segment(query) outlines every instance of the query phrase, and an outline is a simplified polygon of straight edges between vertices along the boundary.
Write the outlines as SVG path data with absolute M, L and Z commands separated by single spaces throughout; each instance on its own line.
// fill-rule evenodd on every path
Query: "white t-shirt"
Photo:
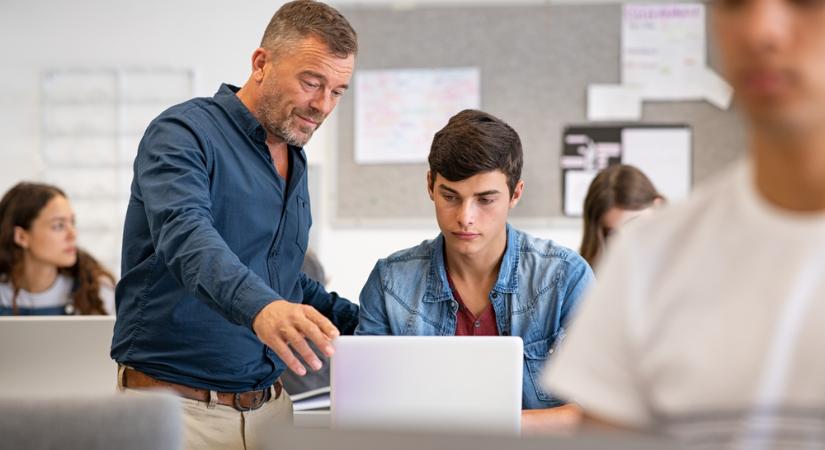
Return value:
M 825 214 L 792 214 L 769 205 L 756 193 L 751 166 L 743 162 L 733 167 L 684 202 L 627 227 L 606 254 L 595 287 L 584 300 L 566 338 L 542 378 L 548 389 L 578 403 L 592 415 L 624 425 L 665 430 L 692 447 L 793 448 L 800 442 L 815 442 L 817 446 L 825 445 L 825 233 Z
M 73 285 L 73 281 L 70 277 L 61 274 L 57 276 L 56 280 L 47 290 L 36 293 L 32 293 L 22 289 L 18 293 L 16 301 L 18 308 L 23 309 L 34 309 L 62 307 L 71 302 L 71 293 Z M 115 307 L 114 290 L 107 280 L 100 282 L 99 295 L 103 303 L 104 310 L 110 315 L 115 313 Z M 12 308 L 13 289 L 9 283 L 0 283 L 0 306 L 7 308 Z

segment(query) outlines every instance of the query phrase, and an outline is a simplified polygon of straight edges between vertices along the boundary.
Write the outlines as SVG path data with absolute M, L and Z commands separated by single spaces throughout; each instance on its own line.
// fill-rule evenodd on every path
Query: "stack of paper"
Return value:
M 302 411 L 324 409 L 329 409 L 331 404 L 330 399 L 330 386 L 327 386 L 294 395 L 290 395 L 293 403 L 293 411 Z

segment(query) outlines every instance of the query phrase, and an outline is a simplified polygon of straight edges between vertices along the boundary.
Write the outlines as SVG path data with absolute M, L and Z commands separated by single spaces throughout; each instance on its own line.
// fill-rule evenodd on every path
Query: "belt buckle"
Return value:
M 261 395 L 259 399 L 257 399 L 256 403 L 248 408 L 244 408 L 240 403 L 240 398 L 243 393 L 233 393 L 233 407 L 237 410 L 242 412 L 246 412 L 254 410 L 260 408 L 267 399 L 266 396 L 266 390 L 261 391 Z
M 243 407 L 240 403 L 240 395 L 243 393 L 234 393 L 233 396 L 233 407 L 237 410 L 241 412 L 251 411 L 253 409 L 251 408 L 243 408 Z

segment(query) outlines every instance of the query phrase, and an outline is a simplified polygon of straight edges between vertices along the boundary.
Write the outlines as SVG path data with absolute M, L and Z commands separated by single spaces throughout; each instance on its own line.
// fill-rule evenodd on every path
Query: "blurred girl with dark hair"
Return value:
M 47 184 L 22 182 L 16 185 L 5 194 L 0 202 L 0 315 L 101 315 L 114 313 L 114 276 L 89 254 L 77 248 L 74 212 L 64 192 L 58 188 Z
M 580 251 L 581 256 L 593 267 L 597 264 L 604 250 L 608 237 L 626 223 L 644 214 L 652 208 L 664 202 L 664 197 L 659 193 L 646 175 L 635 167 L 628 165 L 613 165 L 600 172 L 591 183 L 586 196 L 583 209 L 584 231 Z

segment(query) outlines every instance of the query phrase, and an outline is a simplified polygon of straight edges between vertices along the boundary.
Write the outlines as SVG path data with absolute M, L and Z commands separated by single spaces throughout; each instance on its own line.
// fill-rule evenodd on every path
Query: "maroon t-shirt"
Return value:
M 479 316 L 475 316 L 466 306 L 462 300 L 459 293 L 456 289 L 454 284 L 445 265 L 445 270 L 447 274 L 447 278 L 452 292 L 459 305 L 455 335 L 458 336 L 499 336 L 497 325 L 495 311 L 491 302 Z

